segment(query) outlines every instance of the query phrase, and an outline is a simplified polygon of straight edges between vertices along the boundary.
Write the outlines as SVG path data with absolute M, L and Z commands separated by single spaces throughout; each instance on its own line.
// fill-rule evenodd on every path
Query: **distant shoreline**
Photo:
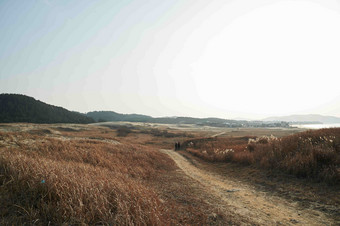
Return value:
M 331 124 L 294 124 L 290 126 L 300 128 L 314 129 L 331 128 L 340 127 L 340 123 L 333 123 Z

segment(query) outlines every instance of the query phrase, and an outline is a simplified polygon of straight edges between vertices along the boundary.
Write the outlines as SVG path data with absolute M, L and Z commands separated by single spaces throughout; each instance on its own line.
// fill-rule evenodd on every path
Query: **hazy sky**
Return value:
M 311 113 L 340 116 L 340 0 L 236 0 L 119 0 L 105 1 L 81 0 L 77 1 L 59 0 L 1 0 L 0 5 L 0 93 L 19 93 L 28 95 L 47 103 L 82 112 L 97 110 L 111 110 L 122 113 L 137 113 L 155 116 L 191 116 L 200 117 L 213 116 L 225 118 L 246 118 L 259 119 L 267 116 Z

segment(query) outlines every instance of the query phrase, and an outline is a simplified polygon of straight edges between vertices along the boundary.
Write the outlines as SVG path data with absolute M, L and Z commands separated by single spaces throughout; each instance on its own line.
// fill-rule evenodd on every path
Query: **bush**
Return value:
M 127 127 L 122 126 L 124 127 L 119 127 L 117 130 L 117 136 L 121 137 L 125 137 L 130 133 L 133 131 Z

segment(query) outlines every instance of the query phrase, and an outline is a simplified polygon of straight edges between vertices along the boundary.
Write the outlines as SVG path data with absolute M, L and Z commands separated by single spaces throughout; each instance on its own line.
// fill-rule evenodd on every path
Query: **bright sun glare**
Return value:
M 336 12 L 314 3 L 286 1 L 263 6 L 237 18 L 209 41 L 202 56 L 193 65 L 193 76 L 198 92 L 202 101 L 227 112 L 233 111 L 237 113 L 255 113 L 267 115 L 279 115 L 290 114 L 292 110 L 303 113 L 310 111 L 324 103 L 331 102 L 338 94 L 338 85 L 340 70 L 339 66 L 340 58 L 340 16 Z

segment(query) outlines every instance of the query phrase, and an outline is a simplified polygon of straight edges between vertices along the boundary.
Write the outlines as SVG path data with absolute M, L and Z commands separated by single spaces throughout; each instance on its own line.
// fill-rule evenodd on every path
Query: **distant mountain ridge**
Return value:
M 90 117 L 99 122 L 108 121 L 119 121 L 138 122 L 161 123 L 165 123 L 174 124 L 178 123 L 185 124 L 191 124 L 207 122 L 214 123 L 223 123 L 227 121 L 225 119 L 213 118 L 204 118 L 182 117 L 163 117 L 155 118 L 150 116 L 138 114 L 122 114 L 112 111 L 92 111 L 94 112 L 89 112 L 86 114 L 89 118 Z M 236 121 L 234 120 L 227 120 L 230 121 Z
M 206 118 L 181 117 L 164 117 L 154 118 L 150 116 L 143 115 L 137 114 L 122 114 L 112 111 L 94 111 L 92 112 L 88 112 L 86 115 L 92 118 L 97 122 L 121 121 L 132 122 L 158 123 L 165 124 L 194 124 L 203 126 L 224 127 L 285 127 L 289 127 L 288 123 L 282 122 L 269 122 L 255 121 L 237 120 L 233 120 L 217 118 L 212 117 Z
M 275 117 L 269 117 L 262 120 L 265 121 L 277 121 L 296 122 L 311 122 L 327 124 L 338 123 L 340 123 L 340 119 L 339 117 L 331 116 L 326 116 L 315 114 L 309 114 L 307 115 L 294 115 Z
M 84 114 L 77 112 L 71 112 L 64 108 L 47 104 L 31 97 L 19 94 L 0 94 L 0 123 L 20 122 L 39 123 L 89 123 L 111 121 L 142 122 L 149 123 L 178 124 L 194 124 L 203 126 L 224 127 L 289 127 L 289 124 L 294 124 L 291 122 L 301 123 L 305 122 L 310 123 L 326 123 L 324 124 L 340 123 L 340 117 L 318 115 L 314 114 L 308 115 L 294 115 L 278 117 L 269 117 L 262 120 L 253 121 L 243 120 L 235 120 L 216 118 L 212 117 L 206 118 L 180 117 L 163 117 L 155 118 L 150 116 L 139 114 L 122 114 L 112 111 L 94 111 Z
M 0 94 L 0 122 L 3 123 L 21 122 L 34 123 L 77 123 L 81 124 L 92 123 L 95 121 L 91 118 L 87 117 L 87 116 L 77 112 L 71 112 L 64 108 L 51 105 L 45 103 L 28 96 L 19 94 Z
M 113 111 L 92 111 L 94 112 L 89 112 L 86 114 L 87 116 L 92 118 L 96 121 L 98 122 L 109 121 L 127 121 L 134 122 L 149 121 L 153 118 L 150 116 L 149 116 L 138 114 L 123 114 L 117 113 Z

